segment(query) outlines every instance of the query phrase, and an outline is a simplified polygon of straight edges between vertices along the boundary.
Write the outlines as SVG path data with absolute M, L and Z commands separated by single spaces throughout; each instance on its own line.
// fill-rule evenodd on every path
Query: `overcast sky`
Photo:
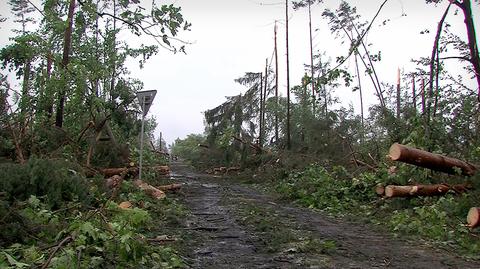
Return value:
M 131 77 L 137 77 L 145 83 L 145 90 L 158 90 L 157 95 L 149 114 L 157 119 L 158 126 L 155 136 L 161 131 L 165 140 L 170 143 L 191 133 L 202 133 L 204 129 L 202 112 L 217 106 L 225 101 L 225 96 L 230 96 L 245 92 L 245 88 L 235 83 L 234 79 L 240 77 L 246 72 L 262 72 L 265 67 L 265 59 L 272 56 L 274 44 L 274 22 L 278 20 L 278 39 L 280 68 L 279 75 L 281 93 L 286 94 L 285 64 L 285 16 L 284 1 L 276 0 L 191 0 L 161 1 L 157 0 L 157 4 L 172 3 L 181 7 L 185 19 L 192 23 L 191 32 L 181 33 L 181 38 L 193 44 L 187 46 L 187 55 L 179 53 L 174 55 L 165 50 L 152 57 L 141 70 L 133 60 L 129 65 L 132 72 Z M 377 20 L 366 39 L 372 44 L 371 51 L 382 51 L 382 59 L 377 68 L 381 81 L 392 83 L 396 82 L 397 66 L 408 72 L 414 69 L 409 59 L 430 55 L 437 23 L 447 5 L 447 1 L 437 7 L 425 4 L 420 0 L 389 0 Z M 298 85 L 305 71 L 304 64 L 309 62 L 309 47 L 308 14 L 306 9 L 297 11 L 291 9 L 289 22 L 291 86 Z M 312 6 L 313 27 L 319 30 L 314 33 L 314 51 L 324 51 L 333 58 L 347 54 L 348 47 L 341 46 L 340 41 L 331 34 L 325 21 L 320 16 L 325 7 L 335 9 L 341 1 L 326 0 L 324 4 Z M 358 9 L 364 21 L 370 21 L 383 1 L 379 0 L 371 1 L 348 1 Z M 455 16 L 452 9 L 447 19 L 457 34 L 466 39 L 462 15 Z M 358 96 L 346 89 L 337 92 L 345 106 L 353 104 L 356 113 L 359 113 Z M 372 88 L 366 81 L 364 96 L 369 104 L 376 103 Z M 0 30 L 0 42 L 2 46 L 8 43 L 8 27 L 3 26 Z M 1 15 L 5 16 L 9 14 L 7 0 L 0 0 Z M 474 4 L 474 14 L 478 30 L 478 5 Z M 152 40 L 144 36 L 140 41 L 151 44 Z M 420 35 L 420 30 L 429 29 L 431 34 Z M 345 66 L 353 69 L 353 61 L 347 61 Z M 448 62 L 453 66 L 463 67 L 457 62 Z M 131 36 L 124 34 L 120 37 L 131 40 Z M 385 19 L 391 19 L 386 25 L 381 25 Z

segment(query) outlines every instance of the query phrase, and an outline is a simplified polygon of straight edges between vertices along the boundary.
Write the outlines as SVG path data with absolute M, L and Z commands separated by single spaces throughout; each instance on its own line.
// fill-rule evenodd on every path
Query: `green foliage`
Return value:
M 321 209 L 329 213 L 342 214 L 354 208 L 356 212 L 369 209 L 368 203 L 376 199 L 373 190 L 376 183 L 374 174 L 363 174 L 358 178 L 353 178 L 349 177 L 343 167 L 334 167 L 333 172 L 329 172 L 320 165 L 312 164 L 301 171 L 291 173 L 288 178 L 280 181 L 275 189 L 286 198 L 296 200 L 301 204 L 308 207 Z
M 88 204 L 88 187 L 85 179 L 82 175 L 78 166 L 67 161 L 59 159 L 55 160 L 39 159 L 31 157 L 26 164 L 9 164 L 11 163 L 0 164 L 0 192 L 6 192 L 6 200 L 12 202 L 15 200 L 24 200 L 32 195 L 39 196 L 46 196 L 47 202 L 51 207 L 59 207 L 66 201 L 81 200 Z
M 465 256 L 478 257 L 478 252 L 480 245 L 476 237 L 472 236 L 471 232 L 464 224 L 465 216 L 470 207 L 474 205 L 477 198 L 472 197 L 469 193 L 460 197 L 448 196 L 436 198 L 416 198 L 420 200 L 403 209 L 397 209 L 387 216 L 386 223 L 390 229 L 394 231 L 396 235 L 409 235 L 422 236 L 439 244 L 446 246 L 459 248 Z M 381 211 L 387 211 L 392 206 L 385 204 Z
M 382 202 L 378 201 L 374 189 L 377 184 L 382 183 L 406 185 L 408 179 L 414 176 L 420 181 L 418 169 L 408 169 L 402 168 L 394 175 L 389 175 L 384 167 L 376 173 L 363 173 L 357 177 L 352 178 L 343 167 L 335 167 L 330 172 L 318 165 L 311 165 L 298 172 L 293 172 L 285 179 L 277 183 L 276 190 L 284 197 L 296 201 L 304 206 L 320 209 L 331 214 L 343 216 L 350 216 L 390 228 L 398 236 L 422 237 L 438 244 L 459 249 L 463 255 L 478 257 L 477 253 L 480 246 L 476 237 L 472 236 L 472 232 L 464 225 L 465 214 L 471 207 L 476 205 L 479 197 L 476 191 L 458 196 L 449 195 L 440 197 L 418 197 L 406 199 L 402 198 L 389 199 Z
M 180 268 L 184 267 L 183 261 L 173 248 L 153 245 L 146 239 L 149 227 L 157 227 L 159 224 L 158 219 L 154 221 L 149 211 L 136 207 L 129 209 L 120 209 L 116 203 L 107 199 L 103 207 L 91 210 L 81 210 L 80 204 L 76 203 L 65 205 L 65 209 L 52 211 L 44 201 L 32 195 L 27 201 L 14 204 L 22 220 L 17 226 L 18 230 L 29 230 L 28 240 L 20 241 L 17 237 L 15 243 L 0 248 L 0 265 L 4 268 L 36 267 L 46 263 L 51 252 L 49 248 L 43 248 L 44 245 L 58 244 L 63 241 L 62 250 L 55 255 L 50 263 L 50 268 L 70 268 L 78 266 L 81 268 L 116 267 L 128 268 L 134 266 L 138 268 Z M 157 203 L 146 197 L 141 197 L 147 203 Z M 127 190 L 135 190 L 131 186 L 127 186 Z M 130 195 L 139 195 L 138 191 Z M 166 204 L 163 209 L 171 207 Z M 9 222 L 7 217 L 3 222 Z

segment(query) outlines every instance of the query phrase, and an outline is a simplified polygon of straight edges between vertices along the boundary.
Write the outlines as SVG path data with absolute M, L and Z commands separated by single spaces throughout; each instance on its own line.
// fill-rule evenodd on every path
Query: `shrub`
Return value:
M 46 201 L 51 208 L 58 208 L 66 201 L 80 200 L 88 204 L 88 187 L 87 182 L 80 172 L 79 167 L 65 160 L 53 159 L 54 160 L 31 157 L 26 164 L 12 164 L 10 163 L 0 164 L 0 192 L 5 193 L 5 200 L 11 202 L 18 200 L 22 201 L 27 199 L 32 195 L 41 197 L 45 195 Z

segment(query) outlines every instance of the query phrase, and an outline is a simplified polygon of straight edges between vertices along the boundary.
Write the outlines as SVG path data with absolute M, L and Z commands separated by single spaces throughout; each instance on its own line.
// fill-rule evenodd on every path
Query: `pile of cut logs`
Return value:
M 458 174 L 466 176 L 472 176 L 476 173 L 478 168 L 474 165 L 461 160 L 425 151 L 400 144 L 394 143 L 390 148 L 388 158 L 393 161 L 397 161 L 433 170 L 450 174 Z M 444 195 L 449 192 L 460 194 L 472 189 L 472 185 L 468 183 L 458 184 L 453 185 L 445 183 L 439 184 L 431 184 L 427 185 L 419 184 L 404 186 L 390 185 L 384 186 L 379 184 L 376 188 L 376 193 L 387 198 L 400 197 L 425 196 L 431 196 Z M 468 213 L 467 220 L 468 226 L 473 228 L 480 225 L 480 207 L 472 207 Z M 394 172 L 395 168 L 390 170 Z
M 222 174 L 225 175 L 230 174 L 234 172 L 238 172 L 240 171 L 240 167 L 236 167 L 235 166 L 231 167 L 216 167 L 211 169 L 207 169 L 205 172 L 208 174 L 213 174 L 218 175 Z
M 106 179 L 106 186 L 110 189 L 114 189 L 120 186 L 122 181 L 126 178 L 127 175 L 132 178 L 136 178 L 138 175 L 138 167 L 130 166 L 132 167 L 109 168 L 97 169 L 98 173 L 102 174 Z M 165 191 L 175 191 L 179 190 L 183 185 L 178 183 L 172 184 L 159 186 L 155 187 L 139 179 L 135 179 L 133 182 L 134 185 L 143 191 L 148 195 L 155 199 L 162 199 L 166 198 Z M 151 166 L 149 167 L 145 167 L 145 169 L 153 170 L 158 175 L 166 175 L 170 174 L 170 170 L 168 166 Z M 128 208 L 132 206 L 128 201 L 120 203 L 119 207 L 124 208 Z M 87 176 L 93 176 L 94 172 L 87 172 Z

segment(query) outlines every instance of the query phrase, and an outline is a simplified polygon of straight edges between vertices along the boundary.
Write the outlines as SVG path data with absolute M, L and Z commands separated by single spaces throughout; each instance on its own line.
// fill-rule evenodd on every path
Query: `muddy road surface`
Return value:
M 184 183 L 180 196 L 188 212 L 184 223 L 186 250 L 186 257 L 189 268 L 408 268 L 480 268 L 480 261 L 468 261 L 450 252 L 418 243 L 395 238 L 373 226 L 341 219 L 328 217 L 323 213 L 295 206 L 254 189 L 254 186 L 234 182 L 224 178 L 198 173 L 191 168 L 179 162 L 174 162 L 171 167 L 173 180 Z

